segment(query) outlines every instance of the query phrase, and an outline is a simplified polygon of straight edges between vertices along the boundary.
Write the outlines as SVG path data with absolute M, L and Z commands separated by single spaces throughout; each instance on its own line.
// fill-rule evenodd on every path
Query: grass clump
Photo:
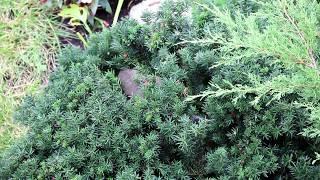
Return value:
M 2 0 L 0 6 L 0 152 L 7 148 L 11 144 L 12 140 L 19 136 L 25 129 L 12 121 L 12 113 L 19 103 L 24 95 L 36 92 L 40 86 L 46 83 L 48 74 L 56 65 L 55 57 L 60 48 L 59 43 L 58 36 L 61 31 L 57 22 L 53 20 L 50 12 L 47 12 L 41 8 L 40 1 L 36 0 L 25 1 L 23 0 Z

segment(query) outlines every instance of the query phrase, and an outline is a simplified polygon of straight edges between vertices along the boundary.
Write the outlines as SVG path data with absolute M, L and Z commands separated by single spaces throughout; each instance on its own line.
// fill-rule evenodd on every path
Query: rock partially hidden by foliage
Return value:
M 138 71 L 133 69 L 123 69 L 122 71 L 121 69 L 118 75 L 118 76 L 122 89 L 127 96 L 132 97 L 132 96 L 141 94 L 141 92 L 139 82 L 137 82 L 138 75 Z
M 161 1 L 164 1 L 162 0 L 145 0 L 135 5 L 131 8 L 129 13 L 129 17 L 136 20 L 138 23 L 143 24 L 144 22 L 143 17 L 144 13 L 154 13 L 158 12 L 161 4 Z
M 217 1 L 210 3 L 206 0 L 199 0 L 193 8 L 192 19 L 182 15 L 191 5 L 186 1 L 166 2 L 156 16 L 150 15 L 146 17 L 147 23 L 142 25 L 130 20 L 125 20 L 110 29 L 92 36 L 85 51 L 67 47 L 59 59 L 60 67 L 51 77 L 49 85 L 42 94 L 26 98 L 16 114 L 16 119 L 30 127 L 29 133 L 2 156 L 0 172 L 1 179 L 103 179 L 111 178 L 120 179 L 201 179 L 209 178 L 226 179 L 320 179 L 319 157 L 316 153 L 320 148 L 319 107 L 320 93 L 318 60 L 319 44 L 318 32 L 320 5 L 315 1 L 303 0 L 291 2 L 286 0 L 274 1 Z M 143 75 L 144 82 L 138 85 L 141 95 L 127 98 L 128 93 L 123 91 L 120 83 L 123 69 Z

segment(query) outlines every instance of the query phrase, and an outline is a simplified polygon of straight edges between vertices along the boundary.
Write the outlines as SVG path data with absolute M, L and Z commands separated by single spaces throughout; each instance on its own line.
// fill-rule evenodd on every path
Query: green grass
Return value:
M 14 122 L 12 116 L 15 108 L 21 103 L 21 99 L 27 94 L 34 93 L 46 84 L 48 75 L 56 66 L 55 56 L 60 50 L 58 35 L 68 35 L 60 26 L 58 22 L 54 20 L 50 12 L 43 10 L 39 0 L 2 0 L 0 4 L 0 153 L 10 145 L 13 139 L 20 137 L 24 133 L 26 128 Z

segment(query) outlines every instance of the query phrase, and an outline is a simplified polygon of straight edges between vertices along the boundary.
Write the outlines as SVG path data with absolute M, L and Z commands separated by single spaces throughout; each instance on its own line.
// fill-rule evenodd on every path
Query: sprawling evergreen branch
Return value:
M 311 63 L 307 66 L 309 66 L 316 69 L 317 71 L 317 61 L 315 56 L 314 51 L 309 45 L 306 39 L 304 34 L 299 28 L 295 21 L 289 14 L 287 10 L 287 4 L 286 6 L 284 3 L 283 8 L 284 15 L 287 19 L 294 27 L 297 33 L 305 45 L 307 52 L 311 61 Z M 280 0 L 277 1 L 281 2 Z M 279 4 L 281 4 L 280 2 Z M 282 1 L 283 3 L 283 0 Z

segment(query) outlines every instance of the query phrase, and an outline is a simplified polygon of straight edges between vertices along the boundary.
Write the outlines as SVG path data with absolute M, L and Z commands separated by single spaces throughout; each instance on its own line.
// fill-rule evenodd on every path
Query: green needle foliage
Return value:
M 16 119 L 30 128 L 26 136 L 8 150 L 1 161 L 1 178 L 26 179 L 102 179 L 106 178 L 125 179 L 203 179 L 207 178 L 224 179 L 320 179 L 319 151 L 320 147 L 319 138 L 319 95 L 318 31 L 319 3 L 311 0 L 289 1 L 285 0 L 273 1 L 205 1 L 187 2 L 186 1 L 166 2 L 157 15 L 146 15 L 147 24 L 141 25 L 126 19 L 110 29 L 94 35 L 90 39 L 86 50 L 66 48 L 59 59 L 60 67 L 51 77 L 48 87 L 39 95 L 26 98 L 16 114 Z M 125 68 L 135 68 L 145 77 L 136 77 L 141 87 L 142 95 L 129 98 L 124 95 L 117 77 L 118 72 Z

